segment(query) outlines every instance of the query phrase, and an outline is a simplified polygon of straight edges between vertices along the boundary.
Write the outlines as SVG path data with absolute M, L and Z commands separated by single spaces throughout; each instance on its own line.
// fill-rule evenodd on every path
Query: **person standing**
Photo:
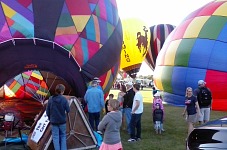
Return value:
M 160 103 L 156 103 L 155 106 L 155 108 L 153 112 L 153 121 L 156 132 L 157 134 L 159 132 L 158 129 L 159 126 L 160 130 L 162 130 L 163 124 L 163 119 L 164 113 L 160 106 Z M 160 132 L 161 134 L 161 131 Z
M 186 119 L 187 117 L 188 129 L 188 137 L 192 131 L 194 127 L 194 123 L 196 123 L 197 115 L 196 117 L 197 113 L 199 118 L 200 114 L 200 108 L 198 102 L 196 98 L 193 94 L 192 88 L 191 87 L 187 87 L 186 91 L 185 102 L 185 107 L 183 112 L 182 114 L 184 118 L 187 112 L 187 115 Z
M 122 97 L 124 98 L 123 105 L 123 110 L 125 117 L 127 126 L 127 130 L 128 134 L 131 134 L 130 124 L 131 116 L 132 109 L 133 99 L 135 95 L 135 92 L 133 90 L 132 86 L 133 86 L 132 82 L 128 82 L 127 84 L 126 82 L 126 90 L 127 88 L 126 94 Z
M 198 120 L 200 124 L 202 124 L 208 122 L 210 119 L 210 115 L 212 103 L 212 94 L 209 88 L 206 87 L 206 82 L 202 81 L 204 80 L 199 80 L 198 83 L 198 88 L 194 90 L 194 94 L 197 98 L 199 105 L 201 113 L 201 115 Z
M 108 107 L 108 102 L 109 100 L 113 100 L 114 96 L 113 94 L 109 94 L 109 99 L 106 100 L 105 105 L 105 113 L 107 114 L 109 112 Z
M 99 150 L 121 150 L 122 148 L 120 133 L 120 129 L 122 121 L 122 114 L 119 110 L 119 102 L 116 100 L 111 99 L 111 100 L 108 101 L 108 109 L 110 112 L 104 116 L 98 126 L 98 130 L 102 133 L 104 133 L 104 138 Z
M 63 94 L 65 90 L 65 86 L 61 84 L 58 84 L 55 89 L 55 95 L 51 96 L 49 99 L 46 110 L 46 113 L 50 121 L 51 126 L 52 130 L 53 142 L 55 150 L 67 150 L 66 139 L 66 113 L 69 113 L 70 110 L 68 101 L 67 100 L 63 95 Z
M 130 139 L 129 138 L 128 142 L 140 141 L 141 139 L 141 118 L 143 111 L 143 99 L 142 95 L 139 90 L 140 89 L 140 85 L 139 84 L 135 84 L 133 85 L 133 89 L 135 93 L 135 95 L 133 100 L 132 113 L 131 111 L 132 117 L 131 116 L 130 126 L 131 130 Z M 136 134 L 135 133 L 135 128 L 137 129 Z
M 122 113 L 122 128 L 123 130 L 126 129 L 125 118 L 123 114 L 124 114 L 123 107 L 124 97 L 123 97 L 126 93 L 126 86 L 123 84 L 121 84 L 120 91 L 118 94 L 117 100 L 118 100 L 120 104 L 120 108 L 119 109 Z
M 89 121 L 91 126 L 93 130 L 97 130 L 98 125 L 100 120 L 100 111 L 105 107 L 104 100 L 104 96 L 103 91 L 97 88 L 98 84 L 98 82 L 94 80 L 93 80 L 91 84 L 92 88 L 88 89 L 85 94 L 84 99 L 87 104 L 88 109 Z

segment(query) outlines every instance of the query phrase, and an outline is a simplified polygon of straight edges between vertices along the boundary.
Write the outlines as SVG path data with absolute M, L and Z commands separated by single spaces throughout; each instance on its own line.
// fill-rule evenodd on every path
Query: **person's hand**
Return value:
M 197 114 L 198 117 L 201 117 L 202 115 L 199 111 Z
M 185 112 L 183 112 L 182 114 L 183 118 L 185 116 Z

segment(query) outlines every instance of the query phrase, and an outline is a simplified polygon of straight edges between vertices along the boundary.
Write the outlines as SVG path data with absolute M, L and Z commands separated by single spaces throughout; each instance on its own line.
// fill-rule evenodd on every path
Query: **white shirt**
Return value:
M 136 92 L 133 100 L 133 104 L 132 109 L 133 111 L 136 105 L 136 101 L 139 101 L 139 106 L 137 110 L 136 109 L 135 114 L 138 114 L 143 113 L 143 99 L 142 94 L 138 91 L 139 92 Z

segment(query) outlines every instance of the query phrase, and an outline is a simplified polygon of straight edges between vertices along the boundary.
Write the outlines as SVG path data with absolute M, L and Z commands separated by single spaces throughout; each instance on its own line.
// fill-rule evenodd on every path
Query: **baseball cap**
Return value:
M 130 81 L 131 82 L 127 82 L 126 85 L 131 86 L 134 84 Z
M 199 80 L 198 83 L 198 85 L 206 84 L 207 83 L 203 80 Z
M 158 92 L 153 96 L 160 96 L 160 93 Z

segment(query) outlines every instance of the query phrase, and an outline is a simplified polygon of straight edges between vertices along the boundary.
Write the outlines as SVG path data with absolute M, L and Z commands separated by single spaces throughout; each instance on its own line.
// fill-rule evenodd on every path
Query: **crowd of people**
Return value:
M 96 78 L 91 83 L 85 94 L 84 99 L 87 109 L 89 122 L 93 130 L 103 134 L 103 141 L 100 147 L 100 150 L 119 150 L 123 149 L 121 142 L 120 131 L 121 128 L 126 130 L 128 132 L 129 136 L 128 142 L 133 142 L 141 140 L 141 117 L 143 113 L 143 97 L 140 91 L 140 85 L 129 82 L 120 85 L 118 95 L 116 100 L 113 94 L 109 94 L 109 98 L 105 101 L 103 92 L 99 84 L 100 80 Z M 200 125 L 201 124 L 208 122 L 210 118 L 210 114 L 212 99 L 212 95 L 210 89 L 206 87 L 206 82 L 199 80 L 198 83 L 198 88 L 194 90 L 190 87 L 186 87 L 185 102 L 185 106 L 184 110 L 182 114 L 185 117 L 188 124 L 188 135 L 191 133 L 194 127 L 195 123 L 199 121 Z M 55 95 L 51 96 L 49 100 L 47 105 L 46 112 L 52 126 L 53 141 L 55 149 L 66 149 L 66 117 L 65 113 L 70 111 L 67 101 L 64 96 L 61 95 L 64 93 L 64 85 L 60 84 L 56 86 Z M 154 125 L 154 128 L 157 132 L 157 128 L 161 129 L 161 131 L 165 131 L 163 127 L 163 122 L 165 114 L 164 111 L 164 107 L 162 103 L 162 98 L 159 91 L 153 88 L 153 97 L 154 95 L 152 110 L 153 121 Z M 100 122 L 100 113 L 105 109 L 105 115 Z

